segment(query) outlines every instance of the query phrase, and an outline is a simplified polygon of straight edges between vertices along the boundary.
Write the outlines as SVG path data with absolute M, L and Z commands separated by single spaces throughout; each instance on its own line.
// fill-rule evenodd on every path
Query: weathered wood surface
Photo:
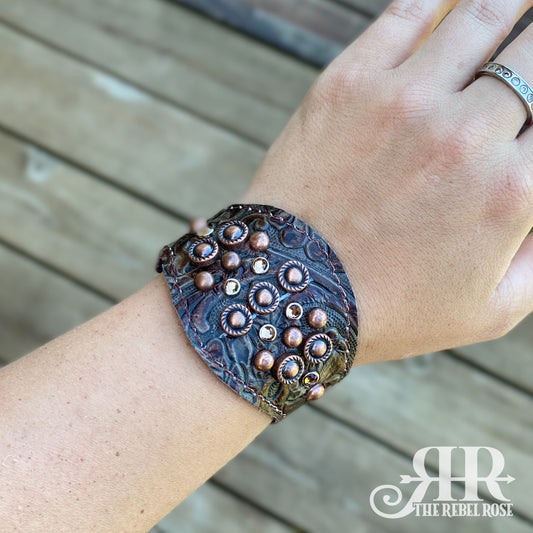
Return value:
M 373 2 L 365 0 L 295 0 L 288 2 L 281 0 L 171 0 L 192 8 L 234 27 L 245 34 L 251 35 L 319 66 L 323 66 L 330 62 L 347 45 L 351 42 L 390 4 L 390 0 L 377 0 Z M 533 9 L 530 9 L 521 19 L 512 34 L 506 41 L 505 46 L 533 20 Z
M 173 511 L 158 523 L 149 533 L 279 533 L 295 533 L 295 529 L 284 524 L 279 521 L 211 483 L 207 483 L 201 487 Z
M 94 0 L 90 2 L 73 2 L 69 0 L 0 0 L 0 20 L 92 64 L 173 104 L 263 145 L 269 145 L 278 134 L 316 76 L 317 70 L 258 42 L 238 35 L 190 11 L 159 0 Z M 40 100 L 50 106 L 46 93 Z M 61 80 L 70 88 L 69 80 Z M 180 136 L 180 130 L 176 130 L 174 137 Z
M 0 244 L 0 270 L 2 281 L 0 285 L 0 364 L 12 361 L 65 332 L 88 320 L 108 308 L 111 302 L 87 289 L 76 284 L 57 273 Z
M 340 3 L 332 2 L 328 0 L 293 0 L 289 3 L 285 0 L 230 0 L 233 5 L 243 5 L 275 15 L 279 19 L 303 28 L 317 35 L 345 46 L 364 30 L 370 22 L 370 18 L 344 6 Z M 184 0 L 173 0 L 183 4 Z M 185 0 L 193 3 L 199 0 Z
M 328 63 L 341 52 L 344 46 L 355 38 L 369 23 L 368 17 L 337 4 L 323 0 L 260 0 L 174 0 L 182 5 L 190 7 L 243 32 L 251 35 L 287 52 L 319 66 Z
M 526 391 L 533 393 L 533 315 L 530 315 L 511 332 L 504 337 L 494 341 L 456 348 L 452 351 L 460 357 L 477 365 L 481 368 L 505 379 Z
M 376 17 L 378 15 L 390 4 L 390 0 L 340 0 L 341 3 L 345 5 L 353 8 L 360 12 Z
M 531 416 L 533 399 L 530 395 L 517 390 L 458 361 L 442 352 L 405 360 L 356 368 L 349 378 L 348 386 L 333 388 L 317 408 L 339 418 L 354 427 L 361 428 L 366 432 L 410 456 L 419 448 L 437 443 L 441 446 L 474 445 L 494 446 L 505 454 L 507 470 L 516 472 L 516 481 L 509 491 L 513 493 L 513 500 L 525 515 L 533 519 L 533 508 L 530 497 L 533 492 L 533 476 L 520 476 L 520 472 L 533 472 L 533 420 Z
M 155 275 L 154 266 L 159 248 L 186 231 L 187 225 L 128 194 L 75 168 L 34 147 L 20 142 L 0 133 L 0 175 L 0 237 L 3 241 L 115 300 L 124 298 L 145 284 Z
M 0 357 L 5 363 L 84 321 L 140 287 L 153 275 L 154 255 L 161 244 L 183 232 L 185 218 L 199 214 L 209 215 L 245 186 L 268 143 L 318 71 L 170 3 L 153 0 L 96 0 L 90 3 L 61 0 L 0 0 L 0 16 L 12 29 L 0 26 L 0 64 L 6 77 L 0 91 L 0 155 L 0 244 L 0 273 Z M 455 357 L 441 352 L 410 360 L 358 368 L 313 408 L 305 407 L 284 424 L 271 427 L 216 477 L 219 486 L 207 485 L 158 525 L 156 531 L 263 531 L 287 531 L 290 523 L 304 531 L 329 532 L 421 531 L 500 532 L 533 532 L 531 497 L 533 490 L 533 425 L 531 420 L 533 388 L 531 318 L 519 328 L 500 341 L 457 349 Z M 506 471 L 517 479 L 503 490 L 521 517 L 499 520 L 380 519 L 369 509 L 368 496 L 377 485 L 399 483 L 400 475 L 413 473 L 409 458 L 420 446 L 443 445 L 491 445 L 504 452 Z M 256 104 L 260 113 L 277 117 L 266 124 L 240 116 Z M 226 106 L 223 113 L 216 110 L 218 90 Z M 249 503 L 239 501 L 219 487 L 240 495 Z
M 263 150 L 236 136 L 163 102 L 159 101 L 103 72 L 87 66 L 4 27 L 0 27 L 0 68 L 6 77 L 0 87 L 0 125 L 7 129 L 73 161 L 84 168 L 173 212 L 186 216 L 211 213 L 226 205 L 243 192 L 262 156 Z

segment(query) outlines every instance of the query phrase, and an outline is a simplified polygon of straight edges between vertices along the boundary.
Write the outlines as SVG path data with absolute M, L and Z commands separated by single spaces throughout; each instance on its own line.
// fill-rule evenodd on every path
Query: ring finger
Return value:
M 462 95 L 467 109 L 479 109 L 480 103 L 486 111 L 489 121 L 493 121 L 498 136 L 503 140 L 515 138 L 526 121 L 527 115 L 526 108 L 522 100 L 515 90 L 499 79 L 483 75 L 464 90 Z M 495 60 L 523 78 L 532 88 L 533 78 L 533 25 L 530 25 L 510 44 L 499 54 Z

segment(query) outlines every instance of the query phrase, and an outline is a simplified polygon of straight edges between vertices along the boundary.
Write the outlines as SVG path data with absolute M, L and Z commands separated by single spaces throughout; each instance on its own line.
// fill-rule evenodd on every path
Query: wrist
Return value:
M 200 357 L 218 378 L 242 397 L 278 421 L 306 402 L 318 400 L 327 388 L 345 377 L 353 363 L 357 346 L 357 308 L 351 285 L 338 257 L 321 235 L 294 214 L 267 204 L 233 204 L 209 218 L 200 229 L 188 233 L 162 248 L 156 269 L 164 273 L 173 303 L 191 343 Z

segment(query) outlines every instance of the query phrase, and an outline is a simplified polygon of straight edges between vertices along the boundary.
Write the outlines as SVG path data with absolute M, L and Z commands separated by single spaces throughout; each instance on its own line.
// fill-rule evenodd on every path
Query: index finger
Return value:
M 387 8 L 367 30 L 350 45 L 346 49 L 341 55 L 345 59 L 353 60 L 380 69 L 391 69 L 399 65 L 412 55 L 434 30 L 450 10 L 457 4 L 459 0 L 395 0 Z

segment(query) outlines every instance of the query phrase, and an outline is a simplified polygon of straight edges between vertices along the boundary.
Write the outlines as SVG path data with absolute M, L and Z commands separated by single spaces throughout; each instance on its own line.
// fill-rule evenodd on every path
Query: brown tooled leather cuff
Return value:
M 174 305 L 192 345 L 218 378 L 251 403 L 279 421 L 289 412 L 308 401 L 320 399 L 325 389 L 344 378 L 352 366 L 357 344 L 357 314 L 355 297 L 346 273 L 333 250 L 319 234 L 298 218 L 278 208 L 262 205 L 233 205 L 217 213 L 198 232 L 187 234 L 161 250 L 156 269 L 165 275 Z

